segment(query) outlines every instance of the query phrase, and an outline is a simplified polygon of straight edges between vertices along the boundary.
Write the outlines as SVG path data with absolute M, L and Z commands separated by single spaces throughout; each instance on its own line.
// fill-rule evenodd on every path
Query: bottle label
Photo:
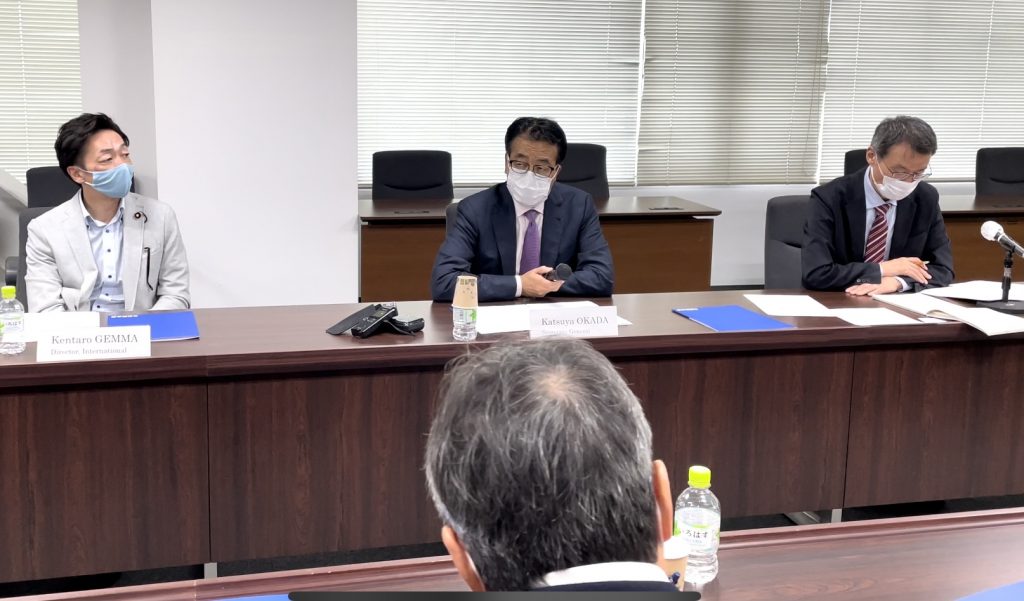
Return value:
M 16 317 L 12 318 L 0 318 L 0 335 L 4 330 L 10 333 L 21 332 L 23 329 L 23 325 L 24 321 L 22 317 Z
M 717 552 L 720 536 L 720 516 L 710 511 L 699 509 L 684 509 L 676 516 L 674 528 L 689 544 L 691 553 L 702 554 L 709 554 Z
M 455 326 L 475 324 L 477 320 L 477 312 L 476 308 L 461 308 L 455 307 L 453 310 L 453 322 Z

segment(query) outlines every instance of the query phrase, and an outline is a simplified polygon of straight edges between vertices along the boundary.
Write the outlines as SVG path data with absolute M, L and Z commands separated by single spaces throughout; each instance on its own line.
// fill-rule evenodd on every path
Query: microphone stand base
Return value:
M 978 302 L 976 306 L 993 309 L 1001 312 L 1015 314 L 1024 314 L 1024 301 L 1002 301 Z

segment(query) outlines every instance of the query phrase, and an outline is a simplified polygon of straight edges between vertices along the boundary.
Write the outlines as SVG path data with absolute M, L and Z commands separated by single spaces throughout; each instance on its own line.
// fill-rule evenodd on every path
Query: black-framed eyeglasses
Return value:
M 543 164 L 531 166 L 527 162 L 515 160 L 508 160 L 508 165 L 513 172 L 521 174 L 531 170 L 537 176 L 545 178 L 550 178 L 558 168 Z
M 926 168 L 920 171 L 915 172 L 897 171 L 893 171 L 890 169 L 879 159 L 878 161 L 880 165 L 885 167 L 890 173 L 889 177 L 905 182 L 919 181 L 928 178 L 933 174 L 929 164 Z

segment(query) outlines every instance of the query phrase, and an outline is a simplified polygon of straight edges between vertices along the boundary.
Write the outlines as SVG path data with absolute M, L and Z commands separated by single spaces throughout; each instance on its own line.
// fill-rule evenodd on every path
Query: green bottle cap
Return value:
M 710 488 L 711 476 L 711 470 L 707 467 L 699 465 L 689 467 L 688 481 L 688 485 L 695 488 L 705 489 Z
M 2 300 L 8 300 L 16 298 L 16 286 L 3 286 L 0 290 L 0 294 L 2 294 Z

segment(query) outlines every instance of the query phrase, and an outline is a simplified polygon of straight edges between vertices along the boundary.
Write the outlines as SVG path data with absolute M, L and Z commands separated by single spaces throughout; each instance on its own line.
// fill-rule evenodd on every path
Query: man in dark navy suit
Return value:
M 948 286 L 954 278 L 951 247 L 939 206 L 937 189 L 922 181 L 931 174 L 929 164 L 937 149 L 935 133 L 927 123 L 916 117 L 899 116 L 883 120 L 877 127 L 867 152 L 868 168 L 813 189 L 804 229 L 802 253 L 803 286 L 813 290 L 842 290 L 855 295 L 865 295 L 915 291 L 934 286 Z
M 549 295 L 600 297 L 611 295 L 613 287 L 612 257 L 590 195 L 576 188 L 560 184 L 556 180 L 567 149 L 566 137 L 560 126 L 550 119 L 523 117 L 512 122 L 505 135 L 505 163 L 507 181 L 463 199 L 458 206 L 456 222 L 438 252 L 431 276 L 432 297 L 436 301 L 451 302 L 457 277 L 462 274 L 478 275 L 478 297 L 480 301 L 509 300 L 520 297 L 543 297 Z M 574 273 L 564 281 L 551 281 L 543 277 L 561 262 L 569 265 Z
M 439 406 L 427 440 L 425 467 L 428 489 L 443 522 L 441 537 L 463 579 L 473 591 L 544 590 L 614 591 L 676 591 L 658 564 L 663 542 L 672 536 L 673 506 L 666 466 L 653 458 L 651 431 L 639 401 L 610 361 L 583 340 L 545 339 L 496 346 L 454 360 L 442 381 Z

